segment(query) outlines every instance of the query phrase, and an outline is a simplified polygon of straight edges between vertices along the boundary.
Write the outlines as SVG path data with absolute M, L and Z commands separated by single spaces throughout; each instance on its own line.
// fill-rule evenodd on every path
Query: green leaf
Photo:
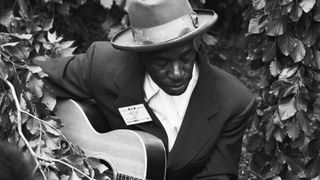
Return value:
M 287 129 L 287 133 L 289 138 L 293 140 L 297 139 L 299 137 L 300 133 L 300 127 L 297 121 L 293 121 L 289 123 Z
M 260 10 L 264 8 L 266 4 L 266 0 L 252 0 L 252 4 L 255 10 Z
M 310 134 L 310 130 L 309 119 L 306 114 L 305 112 L 299 110 L 296 115 L 296 118 L 298 122 L 300 127 L 302 130 L 303 132 L 304 130 L 305 134 L 308 134 L 306 135 Z
M 318 153 L 318 155 L 310 160 L 307 165 L 306 173 L 308 178 L 314 178 L 320 174 L 320 156 Z
M 46 133 L 44 133 L 45 144 L 47 149 L 46 152 L 49 152 L 60 149 L 61 148 L 60 143 L 61 143 L 61 139 L 60 136 L 52 136 Z M 54 155 L 52 154 L 50 153 L 50 155 Z M 47 125 L 46 127 L 48 127 Z
M 316 0 L 302 0 L 299 4 L 299 5 L 305 13 L 307 13 L 314 7 Z
M 37 98 L 41 98 L 43 94 L 43 89 L 42 91 L 44 83 L 41 79 L 40 79 L 35 76 L 32 76 L 29 82 L 27 82 L 26 86 Z
M 73 45 L 74 41 L 63 41 L 65 42 L 61 42 L 59 45 L 59 46 L 61 49 L 65 49 L 71 47 Z
M 281 72 L 279 76 L 280 81 L 281 80 L 285 80 L 291 77 L 295 74 L 296 74 L 296 73 L 298 69 L 297 67 L 292 67 L 290 68 L 284 68 Z
M 278 107 L 280 118 L 282 120 L 286 120 L 292 117 L 296 114 L 297 110 L 295 106 L 295 101 L 294 97 L 290 97 L 280 101 L 280 103 Z
M 47 106 L 50 111 L 54 111 L 53 110 L 56 104 L 56 99 L 55 94 L 52 93 L 47 91 L 44 91 L 43 95 L 41 99 L 41 102 Z
M 304 64 L 310 67 L 317 67 L 316 64 L 316 62 L 312 59 L 314 59 L 313 54 L 313 52 L 311 48 L 306 48 L 306 55 L 302 62 Z
M 40 50 L 40 44 L 38 43 L 36 43 L 34 47 L 37 53 L 39 54 Z
M 48 176 L 48 180 L 59 180 L 59 179 L 58 175 L 54 172 L 53 171 L 49 171 Z
M 42 68 L 40 66 L 36 66 L 32 65 L 33 66 L 27 66 L 27 69 L 33 73 L 33 74 L 38 73 L 42 71 Z
M 293 37 L 293 36 L 288 33 L 287 33 L 284 35 L 279 37 L 277 41 L 279 47 L 282 53 L 286 56 L 287 56 L 293 52 L 298 44 L 297 41 L 297 39 Z
M 291 4 L 284 5 L 282 8 L 282 13 L 280 14 L 284 15 L 288 14 L 292 11 L 294 4 L 295 3 L 289 3 Z
M 278 61 L 274 60 L 276 61 L 272 61 L 270 64 L 270 69 L 269 67 L 271 75 L 275 77 L 278 76 L 281 72 L 280 63 L 279 65 Z
M 39 132 L 40 125 L 39 121 L 33 118 L 29 118 L 26 123 L 26 126 L 29 131 L 32 135 L 38 134 Z
M 85 167 L 84 161 L 84 157 L 78 156 L 80 155 L 72 154 L 65 157 L 63 157 L 60 159 L 74 166 L 80 170 L 82 170 L 82 171 L 88 168 Z
M 250 168 L 254 171 L 258 173 L 261 173 L 262 171 L 265 167 L 266 166 L 269 159 L 265 154 L 264 152 L 257 152 L 252 155 L 252 161 L 250 163 Z
M 4 25 L 5 27 L 9 27 L 10 24 L 13 19 L 14 19 L 13 10 L 1 10 L 0 13 L 0 24 Z
M 266 45 L 266 49 L 264 49 L 263 54 L 262 60 L 263 62 L 267 62 L 275 59 L 276 55 L 276 42 L 269 42 L 267 46 Z
M 204 33 L 202 36 L 202 38 L 206 45 L 212 46 L 216 44 L 218 41 L 218 39 L 211 35 L 207 33 Z
M 6 65 L 1 58 L 1 54 L 0 56 L 0 78 L 4 80 L 6 80 L 8 77 L 9 73 L 7 68 Z
M 260 21 L 263 16 L 262 14 L 258 14 L 254 16 L 253 16 L 250 20 L 248 28 L 248 33 L 254 34 L 258 34 L 264 31 L 264 27 L 265 23 L 261 23 Z
M 299 93 L 296 94 L 296 100 L 297 108 L 302 111 L 307 112 L 308 108 L 308 103 L 311 103 L 307 100 L 308 94 L 304 94 L 302 93 L 304 89 L 303 87 L 299 87 Z M 306 93 L 308 93 L 307 91 Z
M 69 48 L 61 50 L 60 53 L 61 57 L 65 57 L 72 56 L 74 51 L 75 51 L 76 47 L 72 47 L 74 48 Z
M 258 134 L 256 134 L 252 135 L 249 139 L 248 146 L 248 151 L 251 152 L 256 152 L 262 149 L 264 144 L 264 138 Z
M 290 13 L 290 17 L 293 22 L 297 22 L 300 18 L 302 14 L 303 11 L 302 10 L 299 5 L 294 5 L 293 9 Z
M 304 133 L 300 131 L 300 133 L 299 137 L 294 140 L 290 143 L 290 147 L 293 149 L 295 149 L 300 147 L 304 144 L 306 137 L 305 139 L 305 135 Z
M 320 22 L 320 6 L 317 5 L 317 7 L 313 14 L 313 19 L 318 22 Z
M 72 171 L 72 173 L 69 179 L 70 180 L 81 180 L 81 179 L 77 174 L 76 172 Z
M 52 136 L 59 137 L 60 136 L 60 132 L 59 134 L 58 130 L 55 129 L 48 125 L 44 123 L 43 122 L 43 126 L 45 127 L 47 133 L 51 134 Z
M 61 121 L 61 120 L 56 117 L 52 116 L 49 116 L 51 117 L 47 117 L 50 119 L 45 119 L 45 121 L 53 127 L 57 129 L 59 129 L 63 127 L 63 125 Z
M 35 136 L 30 140 L 29 141 L 29 142 L 32 148 L 35 148 L 42 143 L 41 142 L 40 136 Z
M 315 43 L 317 39 L 317 34 L 313 29 L 312 27 L 309 31 L 304 31 L 302 34 L 302 39 L 303 43 L 307 46 L 310 47 L 315 44 Z
M 282 143 L 285 137 L 285 133 L 284 130 L 280 129 L 281 128 L 276 128 L 273 133 L 273 135 L 276 140 L 277 141 Z
M 118 6 L 123 8 L 126 2 L 126 0 L 114 0 L 115 4 L 118 5 Z M 203 4 L 205 4 L 205 1 L 207 0 L 201 0 L 199 1 Z
M 272 120 L 273 124 L 275 124 L 276 125 L 282 129 L 284 126 L 284 125 L 281 121 L 280 116 L 279 118 L 279 113 L 277 110 L 274 112 L 274 116 L 273 114 Z
M 292 2 L 294 0 L 279 0 L 279 5 L 284 6 L 282 5 L 286 5 Z
M 91 165 L 93 169 L 97 169 L 100 174 L 108 170 L 108 167 L 100 162 L 99 160 L 95 158 L 89 157 L 88 160 L 89 164 Z
M 284 33 L 284 23 L 282 18 L 277 18 L 279 19 L 272 19 L 268 21 L 265 27 L 265 29 L 267 33 L 267 35 L 272 36 L 276 36 L 283 35 Z
M 286 173 L 285 180 L 300 180 L 300 177 L 298 175 L 291 171 L 289 171 Z
M 9 46 L 5 48 L 13 55 L 11 56 L 13 56 L 21 60 L 27 60 L 29 57 L 30 53 L 30 49 L 29 47 L 21 46 L 17 46 L 11 47 Z
M 57 7 L 57 11 L 61 14 L 65 16 L 69 15 L 70 11 L 70 4 L 65 2 L 65 3 L 62 4 Z
M 100 0 L 100 3 L 104 8 L 111 9 L 111 8 L 113 4 L 113 0 Z
M 298 90 L 298 88 L 297 84 L 293 83 L 291 83 L 284 81 L 280 81 L 280 82 L 278 81 L 280 85 L 278 97 L 282 99 L 283 98 L 290 96 L 293 94 L 296 94 Z
M 16 46 L 20 43 L 18 42 L 9 42 L 11 43 L 6 43 L 1 45 L 1 47 L 12 46 Z
M 15 33 L 13 34 L 9 34 L 19 39 L 25 40 L 29 40 L 34 36 L 31 34 L 19 34 Z
M 314 157 L 318 155 L 320 147 L 320 139 L 315 139 L 311 140 L 308 144 L 308 154 L 310 157 Z M 315 132 L 314 134 L 316 134 Z
M 314 48 L 313 54 L 314 52 L 313 57 L 313 61 L 316 63 L 314 63 L 317 69 L 320 69 L 320 51 L 319 51 L 315 49 Z
M 294 171 L 294 172 L 299 173 L 304 171 L 304 168 L 302 163 L 300 162 L 298 161 L 300 160 L 293 158 L 288 157 L 290 156 L 285 156 L 285 159 L 287 163 L 290 166 L 288 167 Z
M 47 37 L 50 43 L 56 43 L 57 41 L 57 36 L 55 31 L 51 34 L 48 30 Z
M 294 50 L 290 55 L 294 61 L 295 63 L 299 62 L 303 60 L 306 54 L 306 50 L 303 43 L 301 43 L 303 42 L 299 40 L 295 41 L 297 42 L 297 45 Z
M 268 141 L 265 141 L 265 143 L 264 150 L 267 155 L 271 155 L 272 153 L 276 148 L 276 142 L 274 138 L 272 138 Z

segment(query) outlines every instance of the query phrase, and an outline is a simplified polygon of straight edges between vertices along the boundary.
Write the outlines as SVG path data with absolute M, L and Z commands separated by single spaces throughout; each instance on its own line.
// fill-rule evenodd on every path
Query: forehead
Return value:
M 157 51 L 147 52 L 144 54 L 142 54 L 149 58 L 152 57 L 164 58 L 169 59 L 176 58 L 176 57 L 184 54 L 194 50 L 194 48 L 193 41 L 189 42 L 188 42 L 181 44 L 179 44 L 175 46 L 165 49 Z

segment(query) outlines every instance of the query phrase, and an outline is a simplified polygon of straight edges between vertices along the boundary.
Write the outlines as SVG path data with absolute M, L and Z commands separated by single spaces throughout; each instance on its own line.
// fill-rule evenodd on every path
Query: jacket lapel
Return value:
M 145 71 L 142 64 L 136 56 L 133 56 L 119 71 L 114 77 L 113 80 L 116 85 L 120 90 L 120 92 L 115 104 L 117 108 L 123 107 L 140 104 L 144 104 L 148 112 L 152 119 L 152 122 L 148 122 L 132 125 L 133 126 L 138 128 L 144 131 L 154 135 L 162 140 L 166 148 L 168 142 L 166 133 L 163 127 L 160 122 L 156 116 L 144 100 L 143 84 Z
M 214 95 L 216 95 L 215 87 L 210 86 L 215 83 L 209 82 L 213 80 L 207 78 L 213 76 L 209 75 L 212 73 L 209 66 L 205 60 L 200 57 L 199 64 L 199 79 L 190 99 L 185 116 L 173 148 L 169 154 L 168 169 L 170 171 L 174 171 L 183 167 L 189 162 L 199 153 L 202 148 L 209 140 L 212 136 L 213 132 L 209 124 L 208 119 L 214 115 L 218 112 L 218 98 Z

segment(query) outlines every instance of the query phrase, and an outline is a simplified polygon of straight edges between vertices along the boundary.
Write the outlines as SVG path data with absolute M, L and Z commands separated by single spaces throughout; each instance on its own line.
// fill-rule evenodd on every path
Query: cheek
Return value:
M 164 80 L 165 78 L 166 80 L 166 76 L 167 72 L 166 68 L 163 68 L 150 66 L 146 68 L 147 71 L 152 78 L 155 82 L 160 82 Z
M 184 66 L 184 70 L 186 74 L 186 75 L 191 76 L 193 72 L 194 63 L 189 63 L 191 64 L 187 64 Z

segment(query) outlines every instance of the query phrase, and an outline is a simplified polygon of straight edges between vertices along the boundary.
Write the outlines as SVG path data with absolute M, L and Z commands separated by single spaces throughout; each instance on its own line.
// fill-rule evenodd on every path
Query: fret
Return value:
M 120 173 L 117 173 L 116 178 L 116 180 L 148 180 L 146 179 L 141 179 L 128 175 Z

